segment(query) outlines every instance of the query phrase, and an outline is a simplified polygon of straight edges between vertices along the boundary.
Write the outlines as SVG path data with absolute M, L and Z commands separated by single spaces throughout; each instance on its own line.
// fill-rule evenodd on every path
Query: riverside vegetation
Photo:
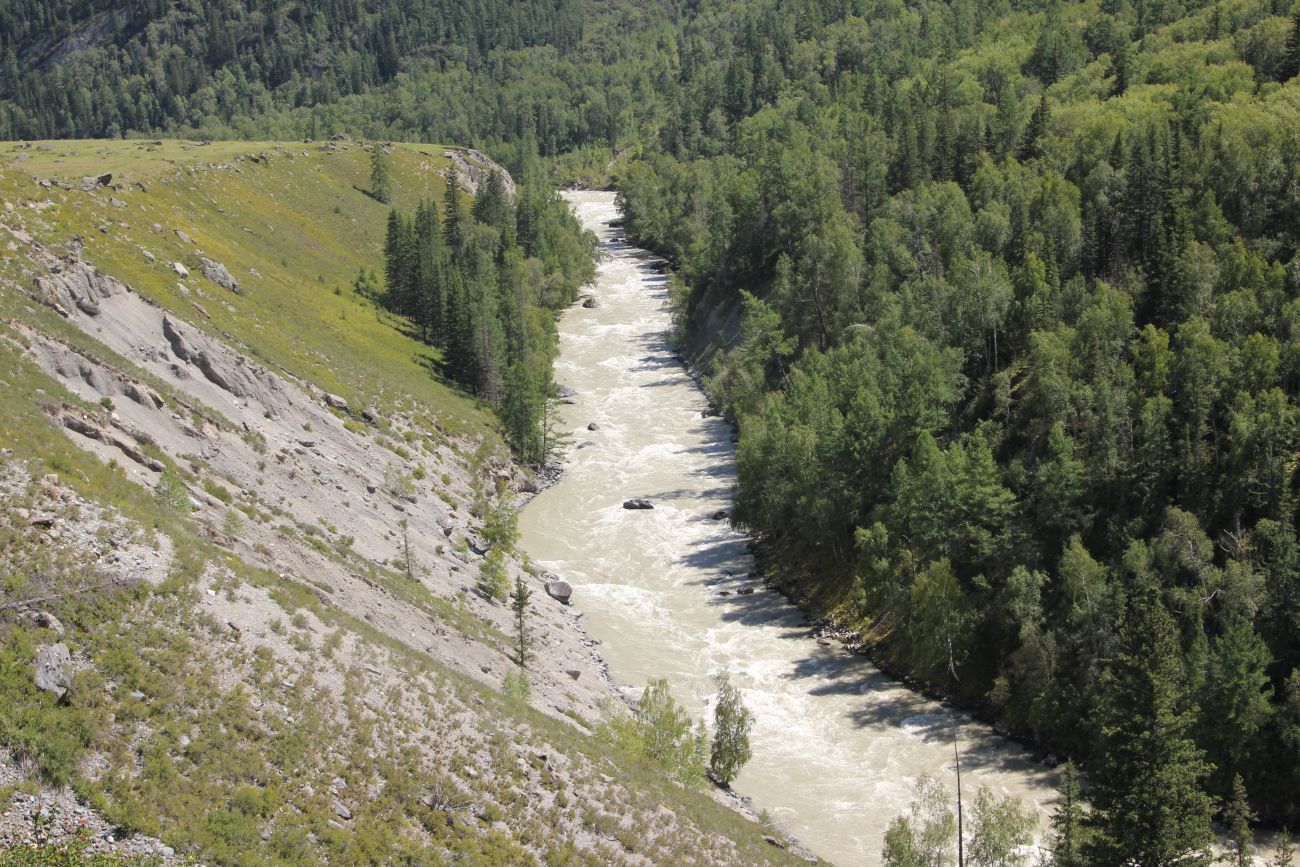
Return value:
M 1204 859 L 1212 815 L 1300 823 L 1300 546 L 1297 541 L 1300 362 L 1300 159 L 1300 10 L 1284 0 L 901 2 L 890 0 L 558 4 L 470 22 L 438 3 L 408 17 L 398 6 L 251 4 L 136 4 L 126 17 L 91 3 L 16 4 L 6 10 L 0 95 L 7 134 L 100 135 L 168 129 L 218 136 L 361 134 L 468 142 L 490 149 L 523 181 L 539 188 L 546 157 L 564 178 L 616 178 L 630 239 L 670 257 L 678 270 L 679 340 L 708 369 L 708 388 L 739 426 L 737 520 L 765 539 L 770 568 L 892 664 L 995 716 L 1010 732 L 1078 760 L 1090 783 L 1079 821 L 1086 864 Z M 320 50 L 340 60 L 319 78 L 309 73 Z

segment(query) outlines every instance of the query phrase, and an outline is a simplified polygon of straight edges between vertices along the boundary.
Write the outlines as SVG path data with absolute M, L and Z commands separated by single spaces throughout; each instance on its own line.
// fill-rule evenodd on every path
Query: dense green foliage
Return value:
M 709 759 L 709 741 L 702 722 L 693 721 L 688 712 L 673 699 L 667 679 L 657 679 L 649 682 L 637 704 L 635 716 L 619 716 L 602 725 L 597 736 L 628 753 L 640 756 L 662 767 L 679 782 L 693 786 L 702 786 Z
M 729 785 L 739 771 L 752 757 L 749 735 L 754 719 L 752 712 L 744 705 L 739 689 L 732 684 L 724 671 L 715 677 L 718 693 L 714 710 L 714 724 L 710 752 L 709 773 L 723 785 Z
M 740 423 L 738 519 L 769 539 L 784 563 L 815 567 L 822 595 L 851 607 L 881 654 L 997 714 L 1008 727 L 1084 759 L 1099 789 L 1096 844 L 1118 860 L 1199 847 L 1211 812 L 1241 774 L 1257 812 L 1277 822 L 1300 820 L 1300 674 L 1300 549 L 1296 542 L 1300 372 L 1300 186 L 1300 80 L 1294 79 L 1297 19 L 1290 7 L 1266 3 L 901 3 L 861 2 L 705 4 L 690 33 L 700 66 L 683 62 L 677 117 L 664 123 L 659 152 L 629 166 L 618 181 L 630 237 L 671 257 L 683 282 L 680 331 L 696 345 L 721 342 L 709 386 Z M 744 308 L 743 326 L 734 337 L 699 332 L 716 309 Z M 1156 796 L 1175 807 L 1142 817 L 1138 801 Z M 1159 745 L 1127 742 L 1147 726 Z
M 894 818 L 887 830 L 881 855 L 884 867 L 948 867 L 956 862 L 958 832 L 962 834 L 962 852 L 964 863 L 980 867 L 1022 867 L 1030 862 L 1030 845 L 1033 841 L 1034 817 L 1012 796 L 997 798 L 986 788 L 979 789 L 974 804 L 964 813 L 961 829 L 952 811 L 953 800 L 950 792 L 940 783 L 927 777 L 917 780 L 917 795 L 908 814 Z
M 583 37 L 584 18 L 580 0 L 532 0 L 528 2 L 421 0 L 377 4 L 346 0 L 306 3 L 289 0 L 223 0 L 198 4 L 156 0 L 124 4 L 116 0 L 6 0 L 0 7 L 0 109 L 0 138 L 115 137 L 126 132 L 236 124 L 253 116 L 295 107 L 328 105 L 350 96 L 365 96 L 393 80 L 407 63 L 465 74 L 491 64 L 497 55 L 538 46 L 562 55 L 573 50 Z M 305 134 L 316 128 L 317 115 L 312 114 Z
M 594 275 L 594 237 L 583 231 L 563 201 L 553 194 L 521 190 L 513 201 L 500 175 L 494 171 L 484 182 L 470 212 L 466 212 L 458 179 L 450 175 L 441 215 L 433 202 L 422 203 L 411 218 L 392 210 L 385 245 L 385 304 L 411 321 L 423 339 L 443 349 L 443 374 L 495 408 L 516 455 L 528 463 L 545 461 L 548 449 L 548 401 L 552 391 L 551 363 L 556 351 L 555 314 L 573 302 L 577 289 Z

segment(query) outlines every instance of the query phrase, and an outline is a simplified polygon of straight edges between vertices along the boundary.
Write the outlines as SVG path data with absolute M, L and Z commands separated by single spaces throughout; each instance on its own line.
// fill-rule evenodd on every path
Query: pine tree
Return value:
M 1131 59 L 1128 46 L 1122 45 L 1115 48 L 1113 55 L 1113 65 L 1114 79 L 1111 92 L 1111 96 L 1121 96 L 1128 91 L 1131 81 Z
M 1279 77 L 1283 81 L 1287 81 L 1300 75 L 1300 9 L 1293 13 L 1292 24 L 1287 44 L 1286 57 Z
M 1051 817 L 1051 842 L 1054 867 L 1083 867 L 1086 863 L 1084 856 L 1085 811 L 1082 803 L 1078 771 L 1071 759 L 1064 768 L 1058 802 Z
M 1185 699 L 1184 674 L 1176 627 L 1144 562 L 1149 555 L 1137 542 L 1126 558 L 1135 575 L 1113 661 L 1103 674 L 1100 686 L 1101 700 L 1096 714 L 1098 735 L 1091 768 L 1093 812 L 1089 824 L 1096 830 L 1087 843 L 1088 862 L 1100 865 L 1207 865 L 1209 860 L 1211 800 L 1199 786 L 1209 769 L 1200 749 L 1189 736 L 1193 714 Z
M 493 168 L 479 191 L 473 207 L 473 215 L 481 223 L 501 229 L 508 227 L 514 222 L 514 216 L 511 212 L 511 204 L 501 174 Z
M 412 283 L 414 258 L 413 253 L 413 233 L 409 222 L 394 209 L 389 214 L 384 248 L 386 291 L 387 305 L 395 312 L 404 316 L 410 316 L 413 308 Z
M 461 252 L 464 244 L 463 216 L 461 200 L 461 189 L 459 177 L 455 171 L 447 171 L 442 220 L 444 243 L 450 253 L 454 256 Z
M 389 156 L 382 145 L 377 144 L 373 146 L 371 157 L 371 194 L 376 201 L 385 204 L 390 203 L 392 198 L 391 181 L 391 168 Z
M 530 601 L 532 593 L 524 582 L 523 573 L 521 572 L 516 575 L 514 590 L 510 598 L 511 608 L 514 615 L 515 627 L 515 650 L 516 662 L 520 669 L 526 669 L 532 654 L 531 650 L 532 642 L 527 626 L 527 619 Z
M 1287 828 L 1283 828 L 1278 834 L 1275 844 L 1275 854 L 1273 859 L 1270 863 L 1270 867 L 1292 867 L 1294 854 L 1291 834 Z
M 414 225 L 415 253 L 416 268 L 413 283 L 413 316 L 420 326 L 425 340 L 437 343 L 441 341 L 444 326 L 445 306 L 442 294 L 442 238 L 437 210 L 432 202 L 422 202 L 417 209 Z
M 1231 794 L 1224 817 L 1229 836 L 1235 845 L 1231 862 L 1236 867 L 1249 867 L 1253 862 L 1251 851 L 1253 843 L 1253 834 L 1250 823 L 1254 817 L 1251 813 L 1243 779 L 1239 774 L 1234 776 Z
M 1041 96 L 1038 104 L 1032 113 L 1023 137 L 1019 153 L 1019 158 L 1024 161 L 1041 157 L 1044 153 L 1045 141 L 1050 121 L 1050 110 L 1045 91 Z

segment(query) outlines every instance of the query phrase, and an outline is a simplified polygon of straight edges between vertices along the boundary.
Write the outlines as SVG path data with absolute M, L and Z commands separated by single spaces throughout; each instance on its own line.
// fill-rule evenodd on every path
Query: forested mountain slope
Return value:
M 1258 813 L 1276 822 L 1298 821 L 1300 548 L 1296 541 L 1300 416 L 1300 78 L 1300 15 L 1269 3 L 720 3 L 703 10 L 683 44 L 701 46 L 654 154 L 618 179 L 630 237 L 669 254 L 679 265 L 682 337 L 693 347 L 715 346 L 710 388 L 740 422 L 738 518 L 771 541 L 780 563 L 887 659 L 994 712 L 1006 726 L 1088 762 L 1104 849 L 1159 864 L 1135 839 L 1186 848 L 1204 837 L 1211 799 L 1228 798 L 1240 774 Z M 736 333 L 717 330 L 741 307 L 744 321 Z

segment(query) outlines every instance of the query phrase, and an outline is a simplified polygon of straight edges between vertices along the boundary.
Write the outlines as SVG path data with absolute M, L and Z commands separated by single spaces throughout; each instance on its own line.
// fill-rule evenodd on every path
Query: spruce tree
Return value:
M 391 181 L 391 166 L 389 157 L 382 145 L 377 144 L 372 148 L 371 161 L 371 194 L 376 201 L 385 204 L 390 203 L 392 198 Z
M 442 222 L 445 245 L 454 257 L 462 250 L 464 243 L 464 231 L 460 180 L 456 172 L 454 170 L 446 172 L 446 186 L 443 209 Z
M 1212 802 L 1199 785 L 1210 769 L 1189 733 L 1195 713 L 1186 700 L 1182 659 L 1174 620 L 1161 601 L 1159 591 L 1143 560 L 1149 556 L 1144 546 L 1136 542 L 1126 559 L 1135 574 L 1113 661 L 1103 673 L 1100 686 L 1101 700 L 1096 714 L 1097 736 L 1090 772 L 1093 810 L 1089 823 L 1095 830 L 1086 850 L 1089 862 L 1103 867 L 1140 864 L 1144 867 L 1178 864 L 1188 867 L 1210 864 Z
M 1043 93 L 1031 116 L 1020 147 L 1019 158 L 1024 161 L 1041 157 L 1044 152 L 1044 146 L 1050 120 L 1050 110 L 1047 100 L 1046 93 Z
M 1082 867 L 1086 864 L 1083 845 L 1085 812 L 1082 802 L 1078 772 L 1074 762 L 1070 759 L 1064 768 L 1058 802 L 1051 817 L 1051 842 L 1054 867 Z
M 511 608 L 514 615 L 515 627 L 515 648 L 516 662 L 520 669 L 526 669 L 531 656 L 532 641 L 527 628 L 527 619 L 532 592 L 526 587 L 522 572 L 516 575 L 514 589 L 510 597 Z
M 1249 867 L 1253 862 L 1251 851 L 1253 844 L 1253 833 L 1249 822 L 1255 817 L 1251 814 L 1246 789 L 1240 774 L 1234 776 L 1231 795 L 1224 814 L 1224 820 L 1227 827 L 1229 837 L 1235 845 L 1230 862 L 1237 867 Z
M 510 203 L 503 179 L 498 171 L 493 169 L 479 191 L 473 207 L 473 215 L 480 222 L 503 230 L 513 222 Z
M 1275 844 L 1275 855 L 1270 863 L 1270 867 L 1292 867 L 1293 863 L 1294 852 L 1291 834 L 1288 829 L 1284 828 L 1278 834 Z

